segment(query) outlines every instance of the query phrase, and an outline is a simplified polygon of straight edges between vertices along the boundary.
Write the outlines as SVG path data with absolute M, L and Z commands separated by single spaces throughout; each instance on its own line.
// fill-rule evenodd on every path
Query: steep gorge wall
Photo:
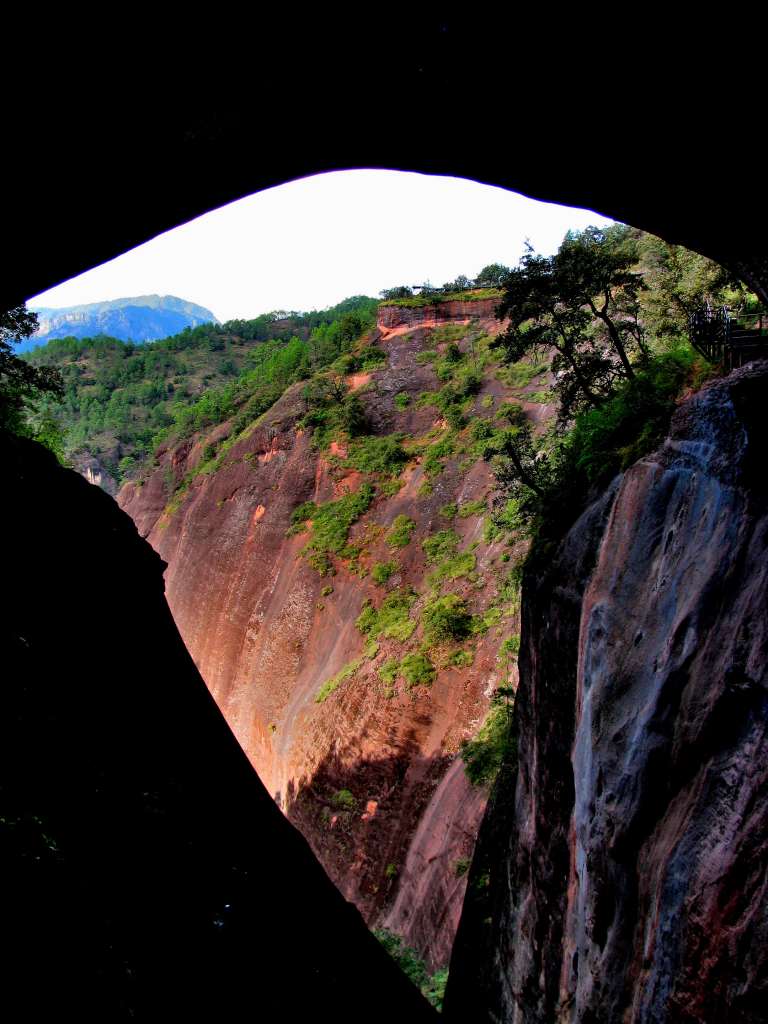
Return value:
M 460 741 L 474 734 L 485 715 L 491 690 L 503 680 L 496 654 L 500 640 L 518 627 L 509 619 L 477 641 L 473 665 L 442 669 L 431 688 L 398 686 L 393 696 L 381 683 L 376 668 L 397 650 L 390 640 L 324 703 L 314 701 L 321 684 L 362 653 L 363 639 L 354 625 L 366 597 L 379 604 L 384 592 L 369 579 L 342 569 L 334 577 L 320 577 L 300 554 L 308 535 L 286 536 L 292 510 L 305 501 L 326 502 L 360 486 L 360 473 L 337 470 L 332 453 L 323 457 L 313 448 L 311 434 L 295 427 L 303 408 L 300 385 L 289 390 L 252 433 L 238 441 L 216 473 L 198 475 L 176 509 L 167 507 L 170 487 L 197 465 L 215 433 L 162 453 L 159 467 L 142 486 L 124 486 L 118 501 L 167 563 L 166 588 L 174 618 L 203 677 L 269 791 L 306 836 L 340 890 L 360 908 L 369 923 L 386 923 L 419 949 L 435 968 L 447 962 L 467 879 L 457 872 L 457 863 L 469 857 L 485 804 L 485 790 L 471 786 L 457 757 Z M 380 497 L 352 531 L 352 539 L 367 537 L 364 565 L 398 558 L 401 566 L 389 585 L 422 589 L 426 569 L 421 540 L 448 525 L 438 512 L 447 503 L 482 500 L 493 486 L 490 470 L 480 459 L 466 465 L 453 457 L 425 494 L 425 473 L 418 459 L 405 470 L 398 493 Z M 388 361 L 382 369 L 348 380 L 360 396 L 376 435 L 400 431 L 417 437 L 443 428 L 433 409 L 416 406 L 417 395 L 436 386 L 433 368 L 416 362 L 416 353 L 431 343 L 425 327 L 402 328 L 379 333 Z M 483 539 L 483 517 L 476 515 L 450 523 L 460 535 L 463 550 L 476 543 L 478 585 L 462 579 L 452 586 L 479 612 L 492 600 L 503 546 Z M 415 520 L 414 536 L 407 548 L 394 553 L 386 544 L 384 530 L 401 513 Z M 504 386 L 488 376 L 475 403 L 504 398 Z M 393 396 L 404 393 L 412 399 L 406 409 L 395 408 Z M 353 806 L 338 801 L 342 791 L 352 794 Z M 496 332 L 496 321 L 481 321 L 479 326 Z
M 485 884 L 484 900 L 469 900 L 455 945 L 446 1005 L 446 1019 L 527 1022 L 677 1022 L 758 1024 L 768 1003 L 768 616 L 768 490 L 764 471 L 768 364 L 755 364 L 703 389 L 679 408 L 664 448 L 637 463 L 575 524 L 546 565 L 529 573 L 524 588 L 518 719 L 518 759 L 499 780 L 516 791 L 497 789 L 481 832 L 469 892 Z

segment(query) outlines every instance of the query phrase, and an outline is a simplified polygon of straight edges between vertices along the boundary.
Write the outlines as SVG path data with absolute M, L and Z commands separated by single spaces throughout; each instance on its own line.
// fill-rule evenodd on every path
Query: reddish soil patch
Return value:
M 363 387 L 369 383 L 372 378 L 372 374 L 370 372 L 353 374 L 347 377 L 347 384 L 350 392 L 353 392 Z

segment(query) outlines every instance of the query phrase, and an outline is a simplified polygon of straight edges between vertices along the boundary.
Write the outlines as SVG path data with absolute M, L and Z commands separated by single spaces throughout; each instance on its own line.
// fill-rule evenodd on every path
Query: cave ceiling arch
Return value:
M 7 256 L 0 301 L 7 308 L 211 209 L 265 188 L 324 171 L 370 167 L 466 177 L 548 201 L 588 208 L 684 244 L 733 268 L 768 300 L 764 179 L 758 127 L 761 90 L 750 84 L 759 67 L 743 60 L 737 100 L 723 88 L 724 58 L 689 38 L 684 50 L 672 39 L 652 51 L 639 36 L 634 49 L 614 39 L 524 35 L 519 14 L 492 20 L 412 15 L 405 21 L 376 12 L 349 24 L 325 13 L 293 26 L 287 15 L 242 38 L 220 26 L 186 25 L 175 33 L 132 29 L 94 51 L 85 48 L 63 67 L 54 30 L 37 46 L 35 92 L 22 88 L 3 113 L 6 150 L 3 216 Z

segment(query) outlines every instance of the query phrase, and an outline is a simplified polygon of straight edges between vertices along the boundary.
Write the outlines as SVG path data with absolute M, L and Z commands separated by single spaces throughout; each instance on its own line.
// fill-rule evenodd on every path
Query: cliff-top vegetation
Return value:
M 489 452 L 510 513 L 534 535 L 552 537 L 575 517 L 591 493 L 662 440 L 678 398 L 717 371 L 692 348 L 687 337 L 688 316 L 700 302 L 735 305 L 754 300 L 742 285 L 710 260 L 630 228 L 619 225 L 568 234 L 554 257 L 538 256 L 530 249 L 505 279 L 497 314 L 506 319 L 506 329 L 492 343 L 511 373 L 524 362 L 548 361 L 552 383 L 550 395 L 557 417 L 545 434 L 537 433 L 518 407 L 504 409 L 507 426 L 504 440 Z

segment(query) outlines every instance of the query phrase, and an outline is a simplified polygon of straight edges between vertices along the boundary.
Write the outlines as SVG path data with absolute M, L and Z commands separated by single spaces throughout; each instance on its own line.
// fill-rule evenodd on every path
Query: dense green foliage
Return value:
M 330 555 L 334 554 L 343 557 L 352 557 L 353 553 L 346 549 L 350 528 L 368 509 L 373 501 L 375 492 L 372 485 L 364 483 L 358 491 L 348 494 L 337 500 L 319 506 L 307 501 L 292 512 L 292 520 L 295 528 L 311 520 L 312 526 L 312 536 L 301 553 L 308 556 L 309 563 L 323 576 L 335 572 Z
M 492 699 L 492 706 L 483 724 L 474 738 L 463 743 L 461 747 L 461 755 L 467 776 L 474 785 L 488 785 L 494 780 L 505 758 L 513 758 L 515 750 L 515 741 L 512 726 L 512 711 L 510 701 L 511 693 L 504 688 Z
M 416 628 L 416 622 L 410 618 L 410 611 L 418 596 L 413 591 L 406 589 L 397 589 L 388 593 L 377 610 L 370 601 L 366 601 L 356 622 L 357 629 L 371 639 L 380 640 L 388 637 L 405 643 L 411 637 Z
M 44 366 L 36 368 L 14 354 L 12 346 L 31 336 L 38 327 L 37 316 L 21 306 L 0 314 L 0 430 L 31 438 L 39 441 L 54 451 L 60 461 L 64 461 L 63 445 L 60 432 L 46 408 L 46 400 L 58 400 L 63 393 L 63 382 L 57 369 Z
M 422 612 L 422 623 L 425 642 L 430 646 L 451 641 L 460 641 L 471 634 L 473 626 L 473 619 L 467 608 L 466 599 L 454 593 L 436 597 L 426 602 Z
M 414 520 L 402 514 L 395 518 L 387 535 L 387 542 L 391 548 L 395 549 L 404 548 L 410 543 L 411 537 L 416 525 Z
M 410 687 L 418 685 L 430 685 L 436 677 L 436 671 L 434 666 L 426 653 L 422 652 L 412 652 L 405 655 L 400 662 L 399 670 Z
M 589 228 L 580 233 L 569 233 L 556 256 L 544 258 L 528 252 L 506 280 L 498 313 L 509 316 L 510 328 L 492 344 L 503 352 L 512 372 L 533 358 L 517 378 L 523 385 L 547 348 L 555 353 L 551 366 L 559 412 L 557 427 L 538 437 L 519 407 L 508 406 L 500 410 L 508 425 L 477 444 L 485 444 L 485 457 L 492 459 L 505 501 L 503 515 L 540 536 L 554 537 L 568 524 L 593 491 L 661 442 L 680 394 L 700 383 L 707 369 L 685 339 L 688 312 L 699 302 L 732 300 L 740 291 L 725 272 L 708 260 L 618 224 L 610 229 Z
M 60 426 L 68 453 L 87 448 L 117 475 L 131 470 L 166 439 L 181 437 L 234 416 L 236 433 L 268 409 L 292 382 L 309 377 L 349 351 L 355 341 L 374 323 L 377 302 L 365 297 L 355 297 L 323 312 L 266 314 L 253 320 L 201 325 L 161 341 L 137 345 L 106 337 L 77 340 L 73 338 L 56 339 L 25 354 L 25 362 L 39 372 L 60 371 L 64 385 L 63 401 L 46 400 L 41 411 Z
M 404 944 L 401 937 L 386 929 L 382 928 L 374 930 L 374 934 L 410 981 L 420 989 L 422 993 L 436 1009 L 441 1010 L 448 976 L 448 968 L 439 970 L 430 976 L 425 963 L 419 957 L 417 952 Z
M 634 269 L 638 258 L 636 245 L 619 225 L 605 229 L 589 228 L 580 233 L 569 232 L 557 253 L 552 257 L 537 256 L 529 246 L 516 269 L 507 276 L 497 315 L 509 318 L 507 328 L 492 344 L 504 352 L 506 361 L 513 364 L 525 356 L 555 350 L 551 366 L 559 398 L 561 420 L 567 421 L 585 405 L 595 407 L 609 394 L 619 378 L 634 379 L 633 358 L 647 353 L 643 328 L 639 319 L 639 293 L 645 286 L 641 275 Z
M 363 473 L 377 473 L 387 475 L 399 473 L 409 458 L 402 446 L 403 435 L 399 434 L 380 437 L 371 435 L 362 437 L 350 443 L 347 461 L 349 466 Z
M 371 568 L 371 579 L 378 585 L 384 586 L 395 572 L 396 573 L 399 567 L 397 562 L 389 561 L 387 562 L 374 564 Z

